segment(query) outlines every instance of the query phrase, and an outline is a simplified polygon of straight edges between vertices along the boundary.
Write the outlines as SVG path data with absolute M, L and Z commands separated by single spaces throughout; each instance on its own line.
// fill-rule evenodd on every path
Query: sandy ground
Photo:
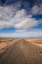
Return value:
M 8 38 L 10 39 L 6 38 L 0 38 L 0 53 L 3 53 L 6 49 L 7 48 L 9 47 L 17 41 L 20 39 L 14 39 Z
M 0 59 L 0 64 L 42 64 L 42 48 L 30 43 L 28 40 L 28 43 L 25 39 L 21 39 L 19 40 L 8 48 L 4 51 L 5 52 L 1 54 Z
M 29 38 L 25 39 L 26 41 L 37 46 L 42 48 L 42 38 Z
M 7 48 L 19 40 L 21 39 L 17 39 L 13 38 L 14 39 L 10 38 L 0 38 L 0 53 L 4 52 L 6 49 Z M 42 38 L 25 38 L 26 41 L 37 46 L 42 48 Z

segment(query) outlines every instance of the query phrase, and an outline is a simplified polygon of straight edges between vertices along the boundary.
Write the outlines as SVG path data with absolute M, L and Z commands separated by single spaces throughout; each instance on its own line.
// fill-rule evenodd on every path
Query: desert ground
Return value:
M 0 38 L 0 64 L 42 64 L 42 38 Z

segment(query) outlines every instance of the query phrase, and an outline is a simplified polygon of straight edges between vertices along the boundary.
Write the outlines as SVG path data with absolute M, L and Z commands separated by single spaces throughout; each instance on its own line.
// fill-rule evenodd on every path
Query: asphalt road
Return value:
M 1 54 L 0 59 L 0 64 L 42 64 L 42 49 L 28 42 L 27 42 L 23 39 L 22 39 L 18 41 L 7 49 L 4 53 Z

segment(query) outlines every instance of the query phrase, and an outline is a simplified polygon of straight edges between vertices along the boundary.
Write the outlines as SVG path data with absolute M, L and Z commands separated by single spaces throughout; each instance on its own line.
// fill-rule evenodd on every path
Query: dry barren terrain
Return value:
M 26 38 L 28 39 L 24 39 L 28 42 L 29 40 L 29 44 L 30 43 L 42 48 L 42 38 Z
M 17 39 L 13 38 L 15 39 L 11 38 L 0 38 L 0 53 L 4 52 L 6 49 L 7 48 L 14 44 L 15 42 L 19 40 L 20 39 Z
M 28 38 L 22 39 L 10 39 L 0 38 L 0 64 L 42 64 L 42 38 L 30 38 L 26 39 Z

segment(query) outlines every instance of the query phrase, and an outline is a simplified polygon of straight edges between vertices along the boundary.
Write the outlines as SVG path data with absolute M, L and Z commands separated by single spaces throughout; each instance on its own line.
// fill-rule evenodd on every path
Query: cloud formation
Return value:
M 34 5 L 31 10 L 32 15 L 33 14 L 37 14 L 35 15 L 40 14 L 42 14 L 42 5 L 41 3 L 38 7 L 38 5 Z
M 18 30 L 20 31 L 16 30 L 18 31 L 11 33 L 0 33 L 0 37 L 4 37 L 13 38 L 22 38 L 35 37 L 42 37 L 42 30 L 33 30 L 35 29 L 28 31 Z
M 21 1 L 19 0 L 0 0 L 0 30 L 4 28 L 9 28 L 13 27 L 16 28 L 16 31 L 13 33 L 8 34 L 10 33 L 0 33 L 0 36 L 7 37 L 7 36 L 10 37 L 15 37 L 13 36 L 18 37 L 18 35 L 22 37 L 27 37 L 28 35 L 28 37 L 33 36 L 31 37 L 35 36 L 33 37 L 39 37 L 37 36 L 41 37 L 42 35 L 41 31 L 42 33 L 42 28 L 41 30 L 37 30 L 35 29 L 31 30 L 32 28 L 39 25 L 40 24 L 42 24 L 42 18 L 37 20 L 36 18 L 33 18 L 33 16 L 38 15 L 42 15 L 42 1 L 40 0 L 31 0 L 33 1 L 29 0 L 24 0 L 26 1 L 22 0 Z M 17 31 L 17 29 L 18 29 L 18 30 Z M 29 29 L 30 29 L 30 30 L 29 31 Z M 22 36 L 22 35 L 23 35 L 24 36 Z
M 34 26 L 38 25 L 38 21 L 34 18 L 31 17 L 33 16 L 29 14 L 28 16 L 25 9 L 17 10 L 17 7 L 12 7 L 14 6 L 10 7 L 11 6 L 4 7 L 0 6 L 0 29 L 3 28 L 8 28 L 13 27 L 19 29 L 26 29 L 24 28 L 28 29 L 26 28 L 32 28 Z
M 38 4 L 39 3 L 39 4 L 40 5 L 36 4 L 36 2 L 35 0 L 32 1 L 35 2 L 35 6 L 34 4 L 32 7 L 28 7 L 30 6 L 30 3 L 29 1 L 25 1 L 21 0 L 22 1 L 16 0 L 18 1 L 13 0 L 9 1 L 11 0 L 3 0 L 5 1 L 2 0 L 1 3 L 4 2 L 3 7 L 1 4 L 0 9 L 0 29 L 3 28 L 8 28 L 13 27 L 18 29 L 22 29 L 27 28 L 25 29 L 29 28 L 33 28 L 31 27 L 38 25 L 40 23 L 37 21 L 41 21 L 42 19 L 41 20 L 37 20 L 34 18 L 32 18 L 33 15 L 42 14 L 42 4 L 40 4 L 39 2 L 40 2 L 42 1 L 40 0 L 37 1 Z M 7 4 L 10 3 L 9 5 Z M 23 4 L 23 2 L 24 2 L 24 3 Z M 32 5 L 32 2 L 31 4 Z M 21 8 L 21 6 L 22 6 L 22 7 Z M 24 8 L 23 9 L 23 7 L 24 7 Z M 27 11 L 27 9 L 28 9 L 28 10 Z

